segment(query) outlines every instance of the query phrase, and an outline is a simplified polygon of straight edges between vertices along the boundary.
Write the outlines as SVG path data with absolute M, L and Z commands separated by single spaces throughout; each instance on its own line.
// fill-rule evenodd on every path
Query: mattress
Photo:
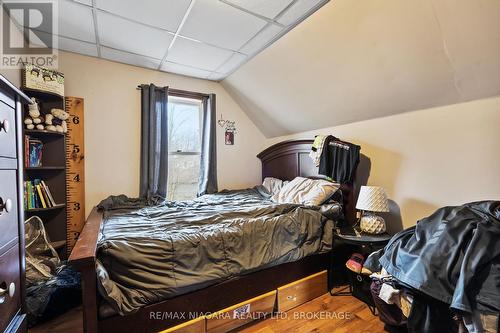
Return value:
M 102 296 L 116 312 L 122 315 L 133 313 L 143 306 L 155 303 L 218 283 L 236 276 L 247 274 L 257 270 L 302 259 L 307 256 L 331 250 L 332 221 L 323 215 L 321 207 L 292 204 L 276 204 L 269 199 L 269 195 L 261 186 L 251 189 L 228 191 L 203 196 L 192 201 L 171 202 L 167 201 L 152 205 L 148 205 L 138 199 L 130 199 L 123 196 L 110 197 L 99 205 L 103 210 L 103 223 L 98 242 L 97 264 L 98 287 Z M 341 214 L 341 208 L 339 204 L 336 210 Z M 328 216 L 332 217 L 330 208 Z

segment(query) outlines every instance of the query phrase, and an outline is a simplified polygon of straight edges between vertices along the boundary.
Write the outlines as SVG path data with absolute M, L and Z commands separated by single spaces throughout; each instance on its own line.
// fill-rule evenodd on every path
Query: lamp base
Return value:
M 366 214 L 361 217 L 360 222 L 360 228 L 363 232 L 371 234 L 381 234 L 385 232 L 386 232 L 386 225 L 384 220 L 382 217 L 372 214 Z

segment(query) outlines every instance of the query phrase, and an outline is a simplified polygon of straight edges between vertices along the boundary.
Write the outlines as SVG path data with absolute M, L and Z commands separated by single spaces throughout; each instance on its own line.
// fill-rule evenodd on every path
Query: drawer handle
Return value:
M 8 213 L 11 211 L 12 207 L 12 203 L 11 199 L 6 199 L 4 202 L 3 198 L 0 197 L 0 215 L 1 215 L 3 210 Z
M 6 132 L 4 133 L 8 133 L 10 128 L 10 125 L 7 119 L 6 119 L 1 122 L 0 123 L 0 133 L 2 129 Z
M 0 304 L 1 304 L 5 302 L 8 291 L 7 284 L 5 282 L 1 282 L 3 283 L 0 283 Z
M 7 296 L 7 295 L 11 298 L 15 295 L 16 287 L 14 283 L 12 282 L 10 283 L 8 287 L 7 286 L 6 282 L 4 282 L 0 284 L 0 304 L 4 303 Z
M 16 287 L 14 283 L 12 281 L 9 285 L 9 291 L 8 289 L 9 295 L 10 298 L 14 297 L 16 289 Z

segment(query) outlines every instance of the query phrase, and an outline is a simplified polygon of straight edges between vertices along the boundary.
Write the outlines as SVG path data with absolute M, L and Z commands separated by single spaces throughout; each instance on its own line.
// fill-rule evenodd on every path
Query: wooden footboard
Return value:
M 97 333 L 98 329 L 97 306 L 97 291 L 96 268 L 96 251 L 97 243 L 102 221 L 102 215 L 95 207 L 90 214 L 71 254 L 69 260 L 70 264 L 80 271 L 81 275 L 83 303 L 83 314 L 84 332 L 89 333 Z

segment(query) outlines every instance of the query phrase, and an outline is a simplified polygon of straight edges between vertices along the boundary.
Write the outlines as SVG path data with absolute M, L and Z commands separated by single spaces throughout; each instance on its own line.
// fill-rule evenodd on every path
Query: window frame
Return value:
M 195 101 L 199 102 L 200 113 L 199 117 L 200 139 L 200 151 L 168 151 L 169 159 L 170 157 L 175 158 L 175 156 L 199 156 L 201 159 L 201 150 L 203 127 L 203 121 L 204 113 L 203 109 L 205 105 L 204 101 L 210 96 L 207 94 L 199 93 L 169 88 L 168 91 L 169 104 L 171 100 L 170 98 L 177 99 L 175 98 L 192 100 L 194 104 L 188 103 L 191 101 L 186 101 L 186 104 L 194 105 Z M 168 196 L 173 195 L 170 193 L 168 186 L 167 189 Z M 169 177 L 171 176 L 169 171 Z
M 203 102 L 203 99 L 208 98 L 209 94 L 200 93 L 196 92 L 189 91 L 177 89 L 169 88 L 168 91 L 168 96 L 177 97 L 181 97 L 193 99 L 197 99 Z
M 200 145 L 201 143 L 201 139 L 202 131 L 201 131 L 203 123 L 203 100 L 210 96 L 207 94 L 200 93 L 182 90 L 176 89 L 170 89 L 170 87 L 168 91 L 169 103 L 171 98 L 169 97 L 195 100 L 199 101 L 200 105 Z M 168 151 L 168 156 L 177 155 L 201 155 L 201 148 L 199 152 L 191 151 Z M 190 103 L 185 103 L 188 104 Z

